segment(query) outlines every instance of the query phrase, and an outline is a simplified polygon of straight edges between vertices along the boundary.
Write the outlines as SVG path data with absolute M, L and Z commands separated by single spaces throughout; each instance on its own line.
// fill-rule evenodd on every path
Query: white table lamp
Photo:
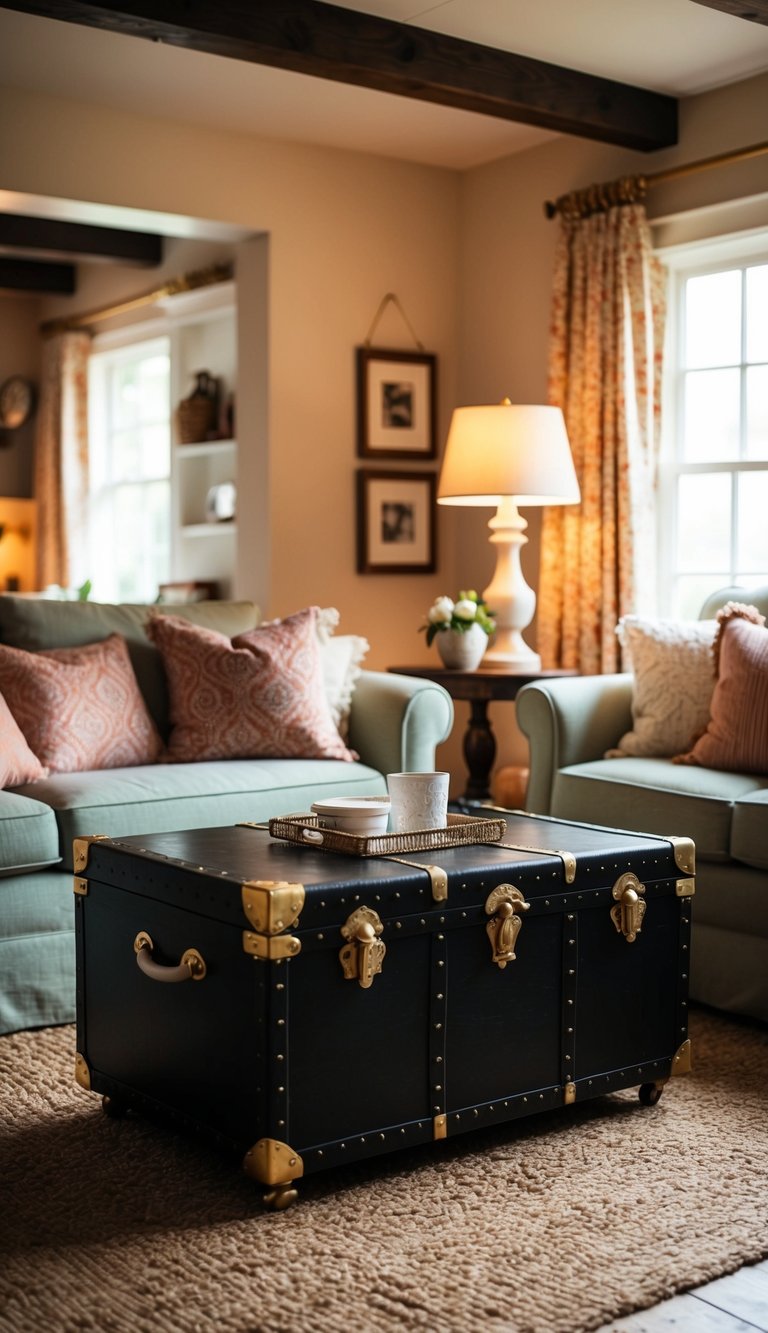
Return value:
M 495 575 L 482 595 L 497 619 L 494 641 L 484 658 L 524 672 L 540 670 L 540 659 L 525 642 L 521 632 L 534 617 L 536 595 L 523 579 L 519 550 L 527 541 L 526 524 L 517 507 L 580 503 L 580 493 L 562 411 L 557 407 L 534 405 L 513 405 L 508 398 L 499 404 L 457 408 L 453 413 L 438 488 L 439 505 L 498 506 L 496 515 L 489 521 L 491 543 L 497 546 Z

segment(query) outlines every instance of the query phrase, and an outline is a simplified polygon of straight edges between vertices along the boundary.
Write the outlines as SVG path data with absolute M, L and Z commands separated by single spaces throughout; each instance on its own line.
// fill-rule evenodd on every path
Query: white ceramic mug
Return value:
M 387 784 L 391 800 L 390 828 L 392 832 L 401 833 L 446 827 L 449 778 L 448 772 L 434 772 L 420 773 L 406 772 L 387 774 Z

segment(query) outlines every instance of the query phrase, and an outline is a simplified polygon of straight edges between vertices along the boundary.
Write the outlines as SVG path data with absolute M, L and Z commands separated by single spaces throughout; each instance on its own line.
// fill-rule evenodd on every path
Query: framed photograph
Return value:
M 357 481 L 357 505 L 358 573 L 433 573 L 436 568 L 436 528 L 435 524 L 436 480 L 434 473 L 384 471 L 359 469 Z
M 360 347 L 356 349 L 357 367 L 358 456 L 365 458 L 435 458 L 437 454 L 436 425 L 436 355 L 424 352 L 392 351 Z

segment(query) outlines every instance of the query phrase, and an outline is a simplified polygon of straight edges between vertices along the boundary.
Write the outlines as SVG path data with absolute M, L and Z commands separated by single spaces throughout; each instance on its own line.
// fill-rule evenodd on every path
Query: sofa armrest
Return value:
M 632 673 L 619 674 L 560 678 L 528 684 L 521 689 L 516 702 L 516 720 L 530 743 L 530 772 L 526 806 L 533 813 L 550 814 L 554 777 L 560 768 L 602 758 L 606 750 L 614 748 L 622 735 L 632 727 Z
M 386 673 L 363 671 L 358 678 L 352 699 L 349 726 L 349 743 L 359 754 L 363 762 L 382 773 L 408 771 L 426 772 L 435 770 L 435 747 L 448 738 L 453 722 L 453 703 L 447 691 L 441 686 L 427 680 Z

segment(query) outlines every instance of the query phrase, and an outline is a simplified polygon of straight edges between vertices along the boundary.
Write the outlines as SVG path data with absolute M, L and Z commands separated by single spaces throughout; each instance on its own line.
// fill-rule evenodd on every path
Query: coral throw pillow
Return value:
M 48 776 L 48 769 L 44 767 L 30 749 L 3 696 L 0 693 L 0 788 L 13 787 Z
M 168 678 L 172 729 L 168 745 L 168 759 L 179 762 L 228 758 L 269 757 L 333 758 L 349 761 L 357 757 L 345 746 L 334 723 L 324 689 L 316 626 L 316 608 L 309 608 L 278 622 L 230 638 L 168 615 L 154 617 L 147 625 L 148 635 L 160 651 Z
M 697 764 L 705 767 L 737 772 L 768 773 L 768 630 L 765 626 L 765 618 L 753 607 L 730 602 L 718 615 L 719 628 L 713 648 L 718 677 L 712 700 L 710 718 L 705 731 L 689 753 L 677 757 L 679 762 Z
M 147 711 L 132 668 L 125 639 L 115 633 L 100 643 L 33 653 L 0 644 L 0 689 L 30 748 L 52 773 L 123 767 L 156 762 L 162 750 L 162 741 Z

